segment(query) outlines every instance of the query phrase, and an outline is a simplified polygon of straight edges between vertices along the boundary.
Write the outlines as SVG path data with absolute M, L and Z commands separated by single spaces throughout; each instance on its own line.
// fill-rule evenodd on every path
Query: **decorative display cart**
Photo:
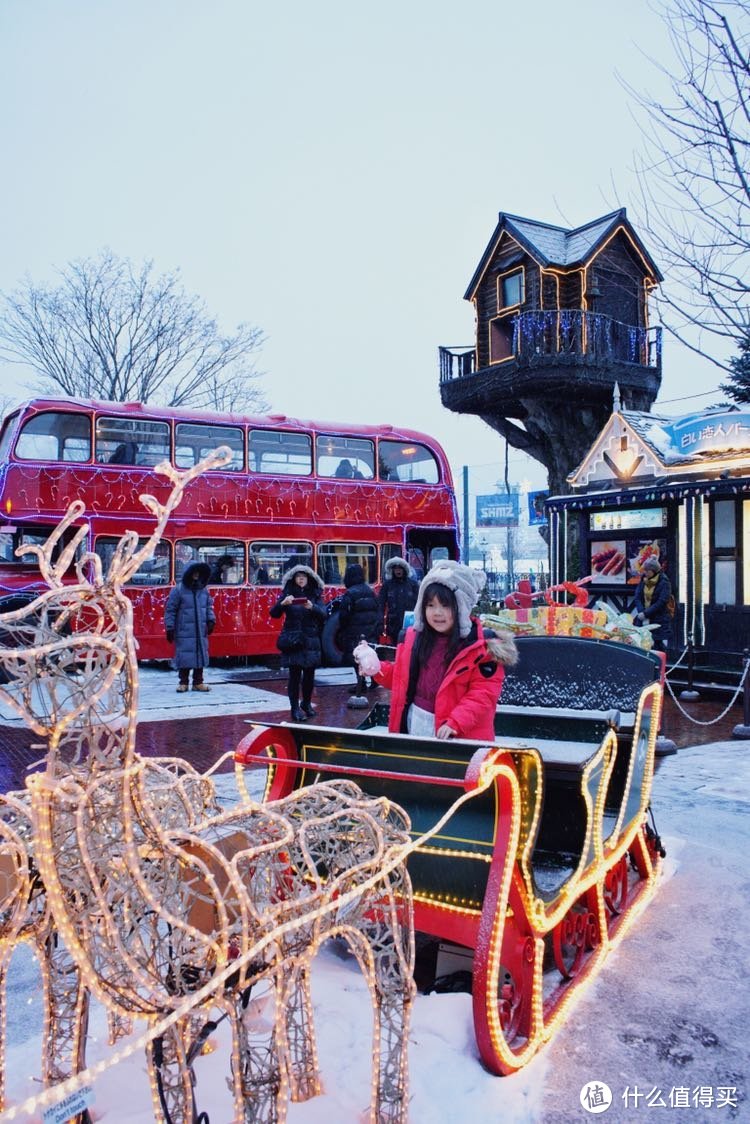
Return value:
M 387 732 L 388 707 L 376 705 L 360 729 L 349 730 L 288 724 L 255 726 L 239 745 L 235 755 L 239 784 L 247 766 L 268 766 L 266 797 L 270 801 L 329 776 L 351 777 L 366 793 L 392 799 L 409 812 L 414 838 L 429 830 L 449 809 L 459 789 L 471 790 L 482 771 L 492 764 L 493 784 L 462 805 L 433 838 L 409 856 L 416 929 L 473 951 L 473 1002 L 476 1039 L 482 1060 L 494 1073 L 507 1074 L 523 1066 L 554 1033 L 584 981 L 598 973 L 608 955 L 654 892 L 662 844 L 647 821 L 662 697 L 663 657 L 621 644 L 569 637 L 519 637 L 520 663 L 507 673 L 493 747 L 456 739 L 446 743 Z

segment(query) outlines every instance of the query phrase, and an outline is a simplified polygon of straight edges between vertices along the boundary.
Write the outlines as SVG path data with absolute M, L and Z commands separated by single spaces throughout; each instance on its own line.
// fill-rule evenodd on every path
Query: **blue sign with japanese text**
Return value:
M 684 455 L 693 455 L 745 449 L 750 446 L 750 411 L 717 411 L 709 414 L 691 415 L 664 426 L 678 452 Z

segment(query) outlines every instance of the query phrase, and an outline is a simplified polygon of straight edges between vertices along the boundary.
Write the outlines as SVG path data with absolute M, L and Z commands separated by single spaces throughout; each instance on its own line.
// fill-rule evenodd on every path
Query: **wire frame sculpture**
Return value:
M 337 933 L 346 937 L 365 972 L 373 998 L 375 1031 L 371 1119 L 384 1122 L 406 1121 L 406 1038 L 413 991 L 413 930 L 411 888 L 405 865 L 410 825 L 404 812 L 389 802 L 365 797 L 352 782 L 315 785 L 276 803 L 216 813 L 211 785 L 178 759 L 141 760 L 135 752 L 138 676 L 131 603 L 122 588 L 153 551 L 186 486 L 200 473 L 228 462 L 229 451 L 221 448 L 186 473 L 158 466 L 173 486 L 164 504 L 148 494 L 140 498 L 155 520 L 154 532 L 142 543 L 134 531 L 122 536 L 105 575 L 99 556 L 81 551 L 88 529 L 80 524 L 64 546 L 65 533 L 82 519 L 84 505 L 75 501 L 45 545 L 20 548 L 35 555 L 48 590 L 26 607 L 1 616 L 0 664 L 7 678 L 0 694 L 46 743 L 46 768 L 27 781 L 34 838 L 21 840 L 6 823 L 0 843 L 14 870 L 0 904 L 11 948 L 22 925 L 13 919 L 32 865 L 44 888 L 44 906 L 70 960 L 68 986 L 53 992 L 51 1026 L 83 1026 L 87 994 L 95 994 L 110 1013 L 115 1031 L 123 1030 L 134 1015 L 156 1027 L 171 1013 L 167 1028 L 149 1043 L 148 1064 L 155 1119 L 184 1124 L 197 1117 L 192 1064 L 209 1012 L 221 1009 L 231 1022 L 234 1119 L 259 1122 L 284 1120 L 288 1096 L 302 1100 L 320 1090 L 308 981 L 310 965 L 322 941 Z M 271 1031 L 260 1041 L 245 1017 L 250 988 L 264 976 L 275 985 L 276 1005 Z M 78 1041 L 68 1057 L 72 1070 L 83 1065 Z M 76 580 L 68 585 L 63 577 L 73 568 Z

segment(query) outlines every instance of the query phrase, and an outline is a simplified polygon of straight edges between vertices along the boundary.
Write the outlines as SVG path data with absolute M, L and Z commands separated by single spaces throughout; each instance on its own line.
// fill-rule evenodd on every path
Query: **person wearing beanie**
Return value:
M 441 561 L 430 570 L 421 582 L 414 610 L 414 625 L 407 630 L 392 662 L 380 662 L 374 652 L 363 645 L 355 655 L 363 670 L 371 669 L 377 683 L 391 689 L 389 730 L 421 736 L 435 736 L 442 740 L 455 737 L 494 742 L 494 718 L 503 683 L 505 667 L 517 663 L 516 644 L 509 633 L 486 633 L 472 611 L 486 580 L 485 574 L 453 561 Z
M 658 558 L 650 555 L 643 563 L 641 569 L 641 579 L 634 595 L 633 612 L 635 624 L 659 625 L 652 632 L 654 647 L 663 651 L 670 645 L 672 633 L 672 618 L 674 610 L 674 603 L 671 584 Z
M 281 665 L 289 667 L 288 690 L 292 720 L 304 721 L 315 716 L 317 712 L 312 705 L 315 669 L 322 665 L 321 631 L 327 613 L 322 601 L 323 580 L 307 565 L 295 565 L 282 576 L 282 594 L 270 611 L 271 618 L 284 617 L 282 628 L 277 639 L 277 646 L 282 654 Z
M 338 641 L 343 655 L 342 666 L 356 667 L 353 651 L 362 638 L 369 643 L 376 643 L 379 636 L 379 625 L 380 613 L 377 598 L 371 586 L 365 582 L 364 571 L 360 564 L 354 563 L 347 566 L 344 577 L 345 592 L 339 600 L 339 622 Z M 368 705 L 366 695 L 366 682 L 364 676 L 358 675 L 356 691 L 350 698 L 347 705 L 354 707 L 364 707 Z
M 386 562 L 384 570 L 384 579 L 378 596 L 378 600 L 381 616 L 379 631 L 385 635 L 389 644 L 396 646 L 403 626 L 404 613 L 414 608 L 418 594 L 419 584 L 411 575 L 411 569 L 407 561 L 401 557 L 396 556 Z

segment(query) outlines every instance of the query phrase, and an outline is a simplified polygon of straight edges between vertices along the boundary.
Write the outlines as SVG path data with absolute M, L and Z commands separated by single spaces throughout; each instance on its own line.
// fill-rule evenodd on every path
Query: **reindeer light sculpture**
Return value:
M 190 1064 L 200 1011 L 192 1011 L 191 993 L 208 985 L 236 956 L 240 969 L 210 997 L 230 1017 L 233 1030 L 232 1087 L 236 1120 L 283 1121 L 288 1090 L 299 1100 L 318 1091 L 317 1062 L 309 1010 L 308 969 L 320 943 L 331 934 L 344 933 L 367 974 L 376 1008 L 373 1120 L 396 1123 L 406 1120 L 405 1038 L 412 995 L 413 944 L 410 884 L 401 855 L 409 844 L 407 818 L 389 802 L 367 798 L 350 782 L 332 782 L 304 790 L 274 804 L 209 815 L 210 795 L 177 762 L 149 765 L 136 755 L 137 663 L 130 602 L 122 588 L 152 552 L 186 486 L 199 473 L 227 462 L 229 450 L 218 450 L 194 468 L 180 473 L 166 463 L 157 468 L 173 485 L 164 505 L 151 496 L 140 497 L 157 524 L 144 544 L 130 531 L 120 541 L 105 575 L 97 554 L 76 555 L 88 531 L 81 525 L 53 562 L 64 534 L 84 513 L 77 501 L 45 545 L 21 548 L 36 555 L 49 590 L 28 606 L 0 617 L 9 644 L 0 650 L 0 661 L 8 677 L 0 693 L 47 743 L 46 770 L 28 778 L 34 829 L 33 852 L 55 925 L 86 986 L 118 1018 L 141 1017 L 155 1024 L 166 1011 L 186 1012 L 151 1048 L 148 1059 L 155 1117 L 173 1124 L 188 1124 L 197 1115 Z M 249 987 L 263 975 L 276 982 L 276 1016 L 269 1040 L 258 1044 L 243 1018 Z M 247 959 L 262 936 L 263 955 L 255 962 Z M 63 576 L 73 564 L 78 581 L 65 585 Z

